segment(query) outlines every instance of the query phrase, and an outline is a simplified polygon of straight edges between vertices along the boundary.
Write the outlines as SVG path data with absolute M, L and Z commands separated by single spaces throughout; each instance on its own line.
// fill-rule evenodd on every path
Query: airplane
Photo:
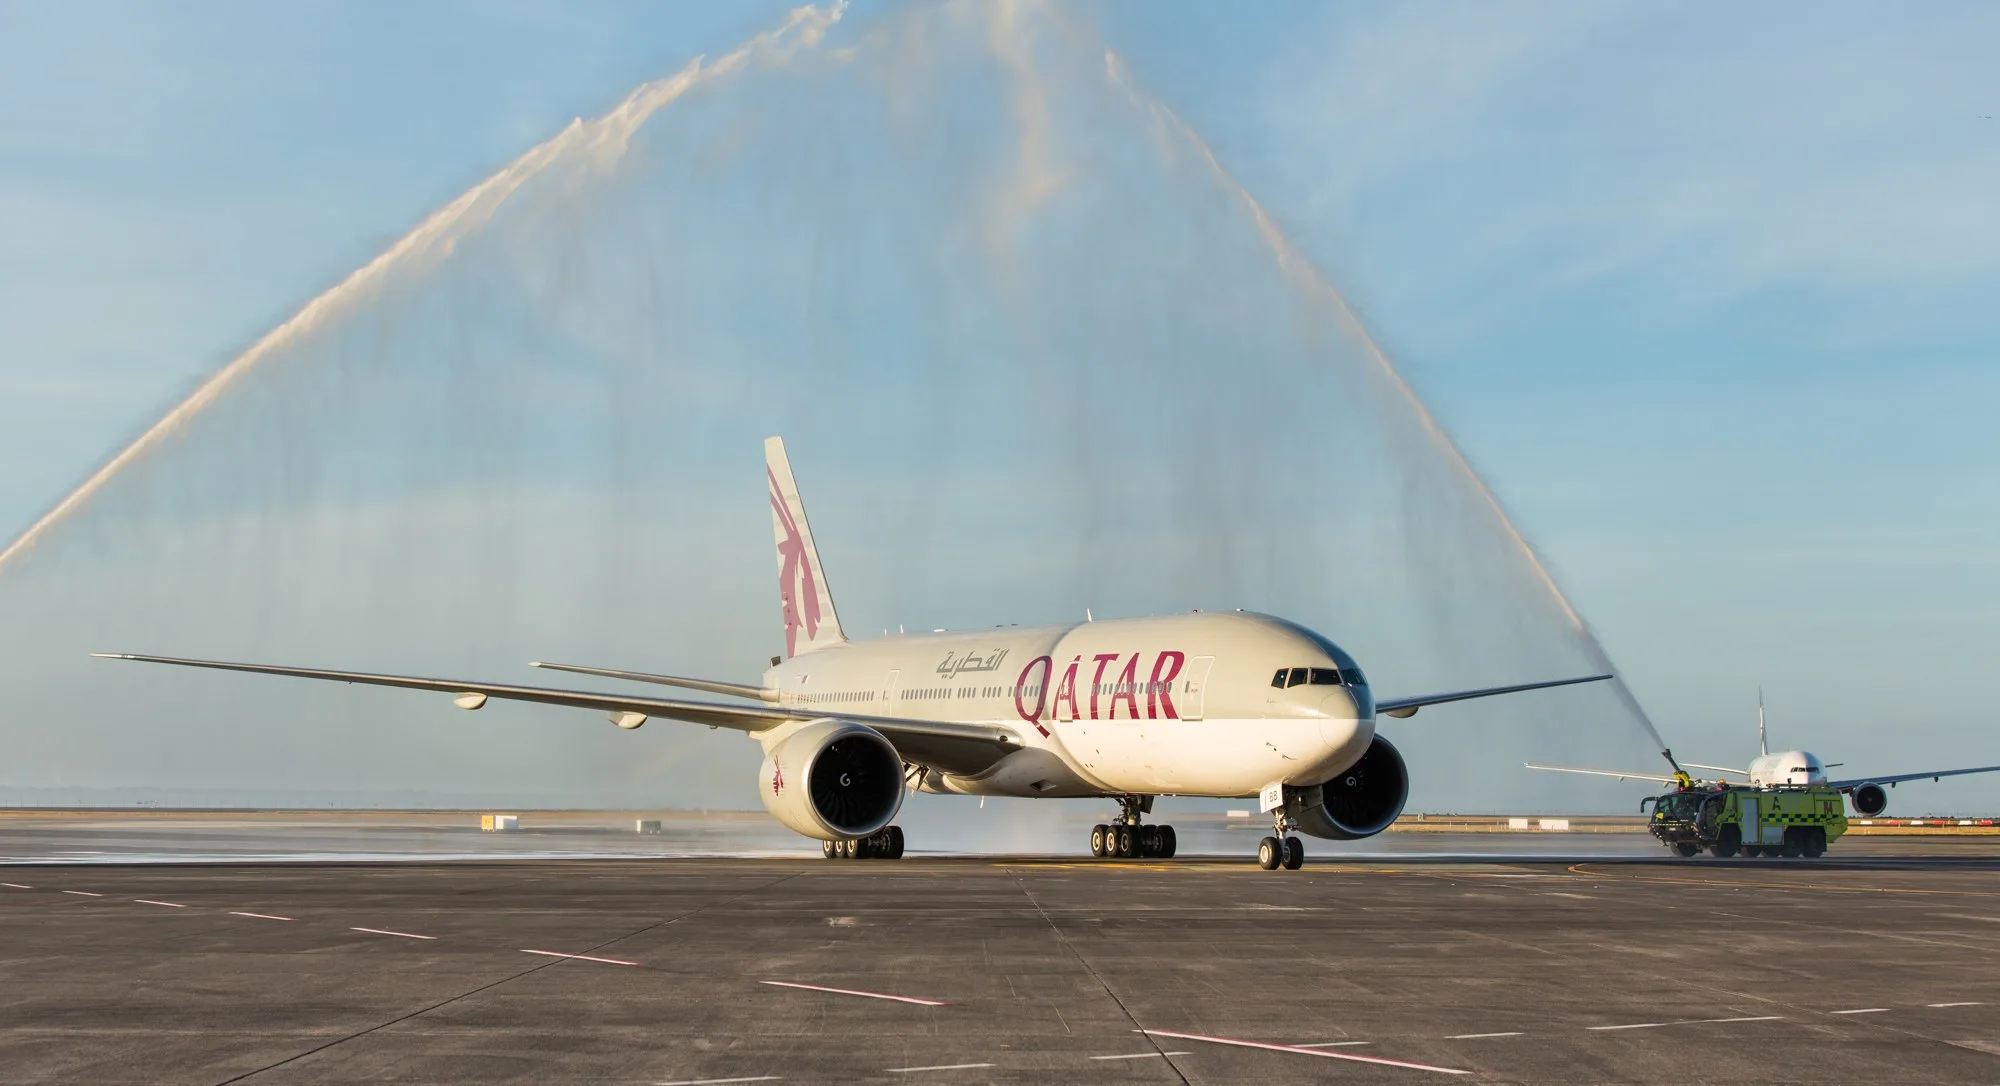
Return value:
M 541 661 L 532 667 L 728 696 L 734 703 L 119 653 L 94 653 L 107 658 L 449 693 L 460 710 L 479 710 L 490 698 L 594 709 L 629 731 L 657 718 L 738 730 L 759 742 L 765 754 L 756 781 L 762 804 L 781 824 L 821 844 L 826 858 L 898 858 L 905 848 L 902 828 L 893 824 L 907 792 L 1042 798 L 1111 798 L 1121 806 L 1114 822 L 1092 828 L 1092 855 L 1170 858 L 1178 845 L 1172 826 L 1142 824 L 1157 796 L 1257 798 L 1275 827 L 1258 845 L 1263 869 L 1302 867 L 1305 848 L 1291 830 L 1334 841 L 1364 839 L 1388 828 L 1409 794 L 1406 763 L 1376 723 L 1448 703 L 1610 679 L 1596 675 L 1407 697 L 1377 698 L 1354 658 L 1326 637 L 1286 619 L 1246 612 L 1184 614 L 1051 625 L 849 639 L 839 618 L 783 442 L 774 436 L 765 442 L 768 494 L 774 527 L 785 652 L 772 658 L 758 685 Z
M 1773 754 L 1768 749 L 1764 701 L 1760 690 L 1758 700 L 1759 756 L 1742 769 L 1687 762 L 1685 766 L 1742 778 L 1753 788 L 1766 789 L 1830 787 L 1847 794 L 1852 807 L 1862 818 L 1882 815 L 1888 804 L 1887 786 L 1891 788 L 1901 782 L 2000 771 L 2000 765 L 1829 780 L 1825 770 L 1845 765 L 1841 763 L 1825 763 L 1815 754 L 1802 750 L 1783 751 Z M 1586 774 L 1649 781 L 1665 784 L 1686 784 L 1685 774 L 1678 772 L 1680 763 L 1676 763 L 1676 773 L 1624 772 L 1524 763 L 1528 769 Z

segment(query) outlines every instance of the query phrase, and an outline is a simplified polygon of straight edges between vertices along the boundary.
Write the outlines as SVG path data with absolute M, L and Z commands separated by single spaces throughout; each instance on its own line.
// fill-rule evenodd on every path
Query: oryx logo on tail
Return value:
M 844 640 L 812 537 L 781 438 L 773 437 L 766 440 L 767 476 L 779 570 L 779 584 L 788 658 Z

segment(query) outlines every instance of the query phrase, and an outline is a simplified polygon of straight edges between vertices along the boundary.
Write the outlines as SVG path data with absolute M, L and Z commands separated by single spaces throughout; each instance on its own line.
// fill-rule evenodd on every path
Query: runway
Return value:
M 8 1081 L 263 1083 L 375 1080 L 438 1082 L 1414 1082 L 1476 1074 L 1491 1082 L 2000 1082 L 2000 860 L 1985 842 L 1933 843 L 1911 852 L 1878 840 L 1819 862 L 1642 859 L 1344 859 L 1268 874 L 1239 858 L 1129 863 L 1065 858 L 921 858 L 884 862 L 725 857 L 374 863 L 12 865 L 0 868 L 0 1077 Z

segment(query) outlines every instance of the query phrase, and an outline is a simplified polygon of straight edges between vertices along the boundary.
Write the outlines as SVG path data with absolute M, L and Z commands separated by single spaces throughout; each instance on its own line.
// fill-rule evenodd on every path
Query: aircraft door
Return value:
M 1179 705 L 1181 720 L 1198 721 L 1204 719 L 1206 686 L 1215 656 L 1198 656 L 1189 661 L 1185 686 Z

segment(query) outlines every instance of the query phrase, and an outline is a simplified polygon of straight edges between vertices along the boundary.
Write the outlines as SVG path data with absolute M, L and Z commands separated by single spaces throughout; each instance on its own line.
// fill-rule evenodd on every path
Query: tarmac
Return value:
M 0 1079 L 9 1082 L 1159 1082 L 1164 1083 L 1415 1082 L 1471 1074 L 1497 1082 L 2000 1082 L 2000 849 L 1984 839 L 1842 841 L 1824 860 L 1689 860 L 1574 840 L 1570 856 L 1509 849 L 1513 837 L 1484 835 L 1481 855 L 1315 853 L 1301 872 L 1262 872 L 1245 855 L 1102 862 L 1083 857 L 919 856 L 896 862 L 717 856 L 227 863 L 42 861 L 0 867 Z M 28 833 L 7 827 L 10 855 L 52 853 Z

